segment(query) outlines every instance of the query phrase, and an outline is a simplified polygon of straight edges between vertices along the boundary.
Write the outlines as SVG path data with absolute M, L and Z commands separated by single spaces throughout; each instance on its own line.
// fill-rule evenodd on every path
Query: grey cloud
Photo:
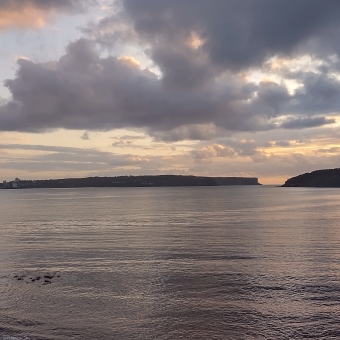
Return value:
M 171 50 L 168 46 L 164 46 L 161 48 L 155 49 L 152 53 L 152 58 L 162 72 L 162 81 L 166 87 L 179 90 L 185 89 L 188 90 L 197 88 L 201 88 L 212 82 L 214 76 L 214 72 L 204 60 L 200 60 L 199 56 L 190 49 L 188 48 L 183 48 L 180 52 L 178 50 Z
M 20 173 L 20 177 L 24 178 L 47 178 L 51 177 L 55 178 L 75 176 L 104 175 L 108 176 L 129 174 L 143 174 L 186 173 L 186 167 L 185 163 L 188 163 L 189 157 L 182 155 L 176 155 L 172 157 L 150 156 L 139 156 L 131 154 L 116 154 L 108 152 L 104 152 L 93 148 L 83 148 L 37 145 L 13 144 L 0 144 L 0 169 L 3 177 L 6 172 L 9 177 L 12 172 L 6 170 L 12 170 Z M 30 152 L 12 155 L 5 150 L 25 150 Z
M 316 150 L 317 153 L 332 154 L 336 154 L 340 153 L 340 147 L 331 147 L 333 148 L 328 148 L 320 149 Z
M 50 146 L 41 145 L 21 144 L 0 144 L 0 150 L 32 150 L 37 151 L 58 152 L 78 153 L 95 154 L 102 151 L 99 151 L 95 149 L 86 149 L 70 147 Z
M 340 80 L 326 73 L 317 74 L 309 72 L 304 74 L 301 78 L 303 86 L 297 90 L 294 96 L 294 100 L 297 101 L 296 109 L 302 112 L 319 113 L 329 113 L 338 111 L 340 107 Z
M 141 157 L 129 154 L 120 155 L 91 148 L 86 149 L 80 148 L 52 146 L 16 144 L 0 144 L 0 150 L 15 150 L 38 151 L 43 153 L 30 155 L 29 160 L 26 159 L 27 165 L 22 167 L 27 170 L 43 171 L 44 170 L 51 169 L 47 171 L 56 171 L 68 169 L 73 169 L 73 171 L 84 171 L 115 168 L 129 166 L 140 166 L 149 162 L 149 157 Z M 18 166 L 18 161 L 12 161 L 10 162 L 1 162 L 0 167 L 8 168 L 8 166 Z M 42 165 L 40 170 L 37 164 Z
M 88 132 L 86 131 L 85 131 L 80 138 L 83 140 L 90 140 L 90 137 Z
M 262 147 L 267 148 L 269 148 L 273 146 L 272 142 L 268 141 L 262 143 Z
M 202 48 L 209 56 L 212 63 L 230 69 L 240 69 L 251 66 L 258 66 L 271 56 L 279 54 L 287 55 L 295 52 L 310 39 L 323 39 L 339 26 L 340 3 L 336 1 L 310 0 L 286 1 L 274 0 L 234 0 L 222 1 L 200 0 L 123 0 L 124 14 L 130 18 L 136 31 L 148 41 L 157 44 L 162 39 L 170 44 L 186 37 L 193 31 L 198 32 L 204 41 Z
M 202 159 L 196 159 L 189 153 L 165 157 L 153 156 L 145 158 L 132 155 L 118 155 L 107 153 L 94 149 L 88 149 L 44 146 L 40 145 L 0 144 L 0 150 L 28 150 L 45 151 L 41 154 L 33 153 L 29 157 L 22 155 L 16 155 L 11 158 L 9 154 L 0 152 L 0 166 L 2 177 L 12 178 L 13 171 L 19 174 L 19 178 L 55 178 L 75 176 L 105 175 L 110 176 L 128 174 L 164 174 L 168 173 L 226 176 L 255 176 L 260 178 L 275 176 L 284 176 L 283 183 L 286 178 L 323 167 L 328 168 L 333 168 L 338 166 L 340 159 L 339 152 L 335 149 L 330 152 L 318 152 L 313 155 L 296 154 L 284 156 L 278 155 L 264 155 L 260 150 L 252 156 L 239 160 L 235 157 L 230 161 L 231 157 L 225 156 L 230 150 L 235 150 L 233 146 L 225 145 L 221 148 L 222 153 L 217 152 L 221 157 L 208 157 L 206 162 Z M 258 143 L 231 141 L 230 144 L 247 144 L 257 149 Z
M 266 161 L 260 161 L 244 162 L 244 160 L 239 161 L 235 159 L 231 161 L 227 158 L 225 162 L 218 163 L 208 162 L 197 162 L 193 165 L 189 167 L 189 173 L 207 174 L 217 176 L 258 176 L 261 183 L 261 178 L 267 177 L 282 177 L 281 182 L 280 181 L 274 184 L 283 184 L 285 180 L 290 177 L 322 168 L 337 168 L 340 160 L 340 155 L 325 156 L 315 155 L 316 156 L 298 154 L 284 156 L 274 155 L 267 156 Z
M 323 117 L 307 117 L 305 118 L 299 118 L 289 119 L 281 124 L 280 127 L 286 129 L 300 129 L 316 127 L 322 126 L 328 124 L 332 124 L 336 122 L 336 120 L 334 119 Z
M 182 91 L 168 89 L 162 85 L 162 81 L 149 70 L 144 70 L 124 59 L 110 57 L 100 58 L 92 41 L 82 39 L 69 46 L 67 52 L 59 61 L 54 69 L 46 68 L 44 64 L 38 64 L 22 59 L 18 60 L 19 68 L 16 78 L 12 80 L 7 80 L 5 84 L 11 92 L 13 98 L 4 106 L 0 107 L 0 131 L 27 131 L 36 132 L 58 128 L 96 130 L 107 130 L 125 127 L 144 128 L 150 131 L 168 131 L 183 126 L 193 124 L 210 124 L 217 119 L 223 119 L 226 125 L 236 119 L 234 111 L 228 112 L 228 105 L 233 101 L 245 100 L 250 95 L 248 89 L 244 89 L 242 84 L 235 83 L 235 88 L 228 87 L 223 91 L 209 87 L 198 91 Z
M 273 82 L 260 82 L 259 89 L 257 93 L 258 101 L 262 104 L 269 108 L 268 113 L 269 117 L 274 117 L 282 112 L 282 106 L 291 100 L 290 96 L 286 87 Z
M 172 142 L 185 139 L 198 140 L 211 140 L 239 131 L 267 131 L 279 128 L 290 129 L 301 129 L 334 123 L 334 119 L 326 116 L 340 111 L 340 82 L 326 73 L 317 74 L 301 72 L 290 76 L 300 81 L 302 86 L 292 94 L 283 83 L 264 81 L 259 84 L 249 83 L 242 74 L 248 67 L 259 67 L 273 55 L 303 54 L 310 39 L 320 39 L 328 36 L 340 23 L 336 20 L 340 12 L 339 1 L 305 0 L 292 1 L 264 0 L 230 0 L 226 1 L 196 0 L 122 0 L 122 10 L 110 18 L 105 18 L 98 26 L 105 36 L 104 41 L 98 32 L 94 32 L 95 40 L 81 39 L 69 45 L 65 54 L 52 68 L 44 64 L 19 59 L 17 76 L 5 83 L 12 95 L 12 99 L 0 105 L 0 131 L 18 131 L 41 132 L 60 128 L 93 131 L 124 128 L 144 131 L 156 140 Z M 118 26 L 112 25 L 116 19 L 134 32 L 119 37 L 128 44 L 130 39 L 142 49 L 161 72 L 160 77 L 149 70 L 140 68 L 132 59 L 102 56 L 96 46 L 109 39 L 115 40 Z M 75 7 L 79 2 L 63 0 L 59 5 Z
M 112 139 L 121 141 L 122 140 L 140 140 L 145 139 L 145 136 L 141 136 L 127 135 L 123 135 L 125 136 L 117 137 L 109 137 Z
M 65 154 L 73 155 L 79 155 L 83 157 L 92 157 L 104 160 L 109 160 L 110 158 L 115 156 L 115 154 L 108 152 L 101 151 L 94 148 L 81 148 L 71 147 L 51 146 L 41 145 L 19 144 L 0 144 L 0 150 L 18 150 L 35 151 L 39 151 L 52 154 Z M 128 157 L 132 157 L 130 154 Z
M 152 147 L 144 145 L 138 144 L 137 145 L 135 141 L 142 140 L 146 137 L 140 136 L 134 136 L 124 135 L 126 136 L 118 137 L 112 137 L 110 138 L 116 141 L 111 144 L 112 147 L 117 148 L 141 149 L 146 150 L 153 150 L 160 147 L 158 146 L 160 145 L 152 145 Z
M 262 162 L 268 159 L 267 157 L 261 148 L 266 146 L 259 143 L 252 141 L 245 141 L 229 140 L 225 140 L 223 144 L 214 144 L 205 146 L 199 149 L 195 149 L 189 152 L 192 158 L 199 161 L 204 161 L 208 159 L 215 158 L 233 158 L 237 156 L 242 157 L 248 157 L 254 162 Z
M 121 128 L 142 128 L 157 140 L 174 141 L 186 139 L 201 140 L 210 140 L 234 131 L 263 131 L 277 128 L 276 119 L 294 112 L 301 116 L 301 109 L 310 98 L 308 90 L 290 96 L 285 86 L 270 82 L 263 82 L 258 85 L 247 83 L 239 77 L 229 76 L 228 83 L 222 82 L 200 87 L 173 88 L 168 86 L 152 72 L 147 69 L 142 69 L 130 58 L 100 57 L 94 42 L 86 39 L 81 39 L 68 46 L 66 54 L 56 63 L 54 68 L 22 59 L 18 60 L 19 67 L 16 78 L 4 82 L 12 94 L 12 99 L 0 107 L 0 131 L 18 131 L 41 132 L 57 128 L 91 130 L 109 130 Z M 305 118 L 298 117 L 284 122 L 280 127 L 287 128 L 303 128 L 333 123 L 332 119 L 314 116 Z M 327 77 L 322 82 L 327 83 Z
M 139 145 L 135 145 L 133 141 L 129 140 L 120 140 L 111 144 L 112 147 L 125 148 L 144 148 L 144 147 Z M 145 147 L 145 148 L 150 149 L 150 148 Z
M 211 140 L 217 137 L 222 134 L 226 134 L 225 132 L 223 133 L 222 129 L 217 128 L 214 124 L 189 124 L 187 125 L 183 125 L 177 128 L 173 129 L 169 131 L 165 131 L 159 132 L 161 131 L 152 132 L 151 135 L 156 141 L 160 141 L 160 140 L 168 142 L 174 142 L 184 140 Z
M 262 152 L 258 151 L 255 155 L 251 156 L 252 161 L 255 163 L 266 162 L 268 159 L 267 155 Z
M 223 145 L 231 147 L 235 152 L 237 155 L 245 157 L 252 156 L 256 155 L 259 151 L 258 149 L 265 147 L 264 143 L 259 143 L 254 141 L 240 140 L 231 139 L 227 140 L 224 140 Z
M 215 144 L 216 145 L 210 145 L 201 149 L 191 150 L 190 154 L 193 158 L 198 160 L 202 160 L 215 157 L 227 157 L 231 158 L 235 156 L 236 155 L 235 151 L 231 148 L 227 146 Z
M 284 140 L 280 140 L 282 141 L 276 141 L 275 144 L 276 146 L 287 147 L 291 145 L 290 141 Z

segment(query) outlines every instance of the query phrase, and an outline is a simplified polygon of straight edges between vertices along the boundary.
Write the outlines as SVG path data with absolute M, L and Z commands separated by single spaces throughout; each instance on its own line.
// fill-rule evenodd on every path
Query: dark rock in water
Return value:
M 282 187 L 335 187 L 340 188 L 340 169 L 338 168 L 336 169 L 318 170 L 310 173 L 306 173 L 292 178 L 288 179 Z
M 32 276 L 26 275 L 15 275 L 12 277 L 18 281 L 22 281 L 27 283 L 31 283 L 33 284 L 37 282 L 35 281 L 40 281 L 44 280 L 40 285 L 52 284 L 53 283 L 51 280 L 57 277 L 60 278 L 60 275 L 54 272 L 53 275 L 49 273 L 48 273 L 45 275 L 41 275 L 37 276 L 33 275 Z
M 55 277 L 50 275 L 45 275 L 44 278 L 47 279 L 52 279 Z

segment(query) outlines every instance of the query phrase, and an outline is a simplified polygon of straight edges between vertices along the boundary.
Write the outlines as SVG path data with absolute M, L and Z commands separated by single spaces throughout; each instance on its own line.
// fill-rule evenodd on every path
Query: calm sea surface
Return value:
M 340 339 L 340 189 L 315 189 L 264 187 L 144 188 L 120 188 L 0 191 L 0 339 L 165 339 Z

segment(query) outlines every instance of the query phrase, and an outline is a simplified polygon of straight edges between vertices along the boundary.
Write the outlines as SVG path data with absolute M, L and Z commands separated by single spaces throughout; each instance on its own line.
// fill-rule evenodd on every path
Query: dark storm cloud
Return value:
M 300 129 L 333 123 L 334 119 L 326 116 L 340 111 L 340 81 L 328 74 L 331 57 L 336 51 L 333 32 L 340 30 L 340 2 L 336 0 L 298 0 L 294 1 L 264 0 L 162 0 L 121 0 L 121 11 L 102 20 L 96 29 L 88 29 L 87 33 L 92 33 L 93 40 L 81 39 L 69 45 L 66 54 L 52 66 L 24 60 L 18 60 L 19 68 L 15 78 L 5 82 L 13 98 L 0 107 L 0 131 L 20 131 L 41 132 L 54 129 L 110 130 L 120 128 L 141 128 L 157 140 L 175 141 L 186 139 L 208 140 L 236 131 L 265 131 L 278 128 L 291 129 Z M 244 74 L 250 68 L 260 68 L 273 56 L 294 57 L 308 52 L 312 56 L 321 54 L 325 59 L 325 69 L 319 68 L 318 73 L 292 72 L 286 69 L 286 77 L 297 80 L 301 85 L 294 93 L 290 92 L 285 84 L 266 80 L 256 84 L 248 82 Z M 115 40 L 140 47 L 161 72 L 161 77 L 147 69 L 142 69 L 133 58 L 102 57 L 96 48 L 97 44 L 114 46 Z M 32 1 L 34 5 L 76 9 L 83 1 Z M 315 47 L 321 39 L 326 47 L 323 55 Z
M 153 60 L 163 72 L 163 76 L 162 81 L 168 88 L 183 89 L 187 90 L 204 87 L 208 82 L 212 80 L 214 75 L 211 69 L 201 60 L 188 48 L 181 52 L 176 51 L 163 47 L 153 51 L 152 56 Z
M 331 75 L 323 73 L 319 74 L 311 73 L 307 73 L 302 79 L 303 86 L 298 90 L 296 91 L 295 100 L 298 102 L 297 109 L 302 112 L 319 113 L 327 113 L 339 111 L 340 105 L 340 80 Z
M 122 2 L 126 13 L 132 20 L 135 30 L 146 39 L 154 43 L 162 39 L 169 42 L 177 41 L 194 31 L 198 32 L 204 41 L 202 48 L 208 53 L 213 63 L 231 69 L 240 69 L 250 66 L 257 66 L 271 56 L 279 54 L 289 55 L 297 50 L 300 44 L 307 42 L 311 38 L 320 37 L 324 38 L 332 30 L 339 27 L 340 3 L 336 0 L 300 0 L 292 1 L 270 0 L 229 0 L 225 1 L 213 0 L 123 0 Z

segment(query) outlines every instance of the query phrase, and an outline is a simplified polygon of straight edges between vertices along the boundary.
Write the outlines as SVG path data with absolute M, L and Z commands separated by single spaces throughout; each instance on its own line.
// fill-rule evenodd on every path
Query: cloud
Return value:
M 56 178 L 94 176 L 98 175 L 103 176 L 124 175 L 166 174 L 170 173 L 179 174 L 190 174 L 214 176 L 255 176 L 261 179 L 268 177 L 283 177 L 274 183 L 283 183 L 285 178 L 322 168 L 333 168 L 338 166 L 340 159 L 339 147 L 330 147 L 312 150 L 306 154 L 302 152 L 290 154 L 265 153 L 260 143 L 252 141 L 226 140 L 225 144 L 217 143 L 204 146 L 188 152 L 183 152 L 166 156 L 147 156 L 143 157 L 131 154 L 116 154 L 108 152 L 104 152 L 94 148 L 83 148 L 17 144 L 0 144 L 0 166 L 2 179 L 11 179 L 14 173 L 21 178 Z
M 231 148 L 227 146 L 216 144 L 215 145 L 211 145 L 198 150 L 193 150 L 190 152 L 191 156 L 195 159 L 199 159 L 199 160 L 216 157 L 227 157 L 231 158 L 235 156 L 236 152 Z
M 168 142 L 174 142 L 184 140 L 212 140 L 220 135 L 227 134 L 213 124 L 189 124 L 187 125 L 183 125 L 173 129 L 169 131 L 156 131 L 151 133 L 151 136 L 155 138 L 156 141 L 160 140 Z
M 137 167 L 149 162 L 149 158 L 129 154 L 119 155 L 109 152 L 105 152 L 92 148 L 84 149 L 80 148 L 68 147 L 37 145 L 11 144 L 0 144 L 0 150 L 16 150 L 31 151 L 29 159 L 25 158 L 26 165 L 21 168 L 31 171 L 59 171 L 68 169 L 74 171 L 88 171 L 104 169 L 106 170 L 130 166 Z M 0 163 L 0 168 L 20 168 L 19 165 L 23 163 L 17 155 L 14 161 L 8 162 L 8 161 Z
M 85 131 L 80 138 L 83 140 L 90 140 L 90 137 L 88 132 L 86 131 Z
M 60 128 L 90 131 L 103 131 L 126 128 L 145 132 L 155 139 L 170 142 L 182 140 L 212 140 L 238 132 L 251 132 L 281 129 L 302 129 L 334 123 L 336 114 L 340 111 L 340 80 L 329 71 L 332 59 L 334 65 L 338 59 L 336 49 L 331 50 L 334 30 L 340 29 L 338 18 L 340 3 L 333 1 L 325 3 L 320 0 L 301 0 L 297 2 L 238 0 L 221 1 L 195 0 L 121 0 L 121 7 L 96 25 L 89 26 L 86 31 L 87 37 L 71 43 L 60 60 L 47 63 L 37 63 L 19 58 L 16 77 L 4 82 L 13 97 L 0 106 L 0 131 L 25 131 L 38 133 Z M 283 62 L 271 70 L 274 77 L 254 82 L 249 75 L 253 72 L 265 72 L 273 58 L 285 58 L 293 64 L 294 58 L 307 54 L 319 58 L 326 68 L 317 67 L 307 71 L 301 67 L 290 71 Z M 34 8 L 73 11 L 82 9 L 83 1 L 29 1 Z M 140 63 L 133 55 L 112 56 L 116 41 L 127 45 L 148 60 Z M 320 39 L 328 43 L 324 54 L 313 48 Z M 293 80 L 298 84 L 293 91 L 287 83 Z M 16 0 L 14 8 L 20 9 L 20 2 Z M 153 72 L 145 66 L 149 61 L 151 65 Z M 103 47 L 114 48 L 103 51 Z M 3 5 L 3 10 L 11 8 Z
M 291 145 L 291 142 L 286 140 L 282 140 L 280 141 L 276 141 L 275 144 L 276 146 L 287 147 Z
M 223 144 L 215 144 L 209 145 L 199 149 L 192 149 L 189 153 L 193 159 L 200 162 L 209 160 L 213 158 L 232 158 L 241 157 L 248 158 L 254 162 L 262 162 L 267 160 L 267 157 L 264 151 L 262 150 L 260 145 L 254 142 L 244 141 L 228 140 Z
M 145 139 L 145 136 L 137 135 L 124 135 L 120 137 L 110 137 L 111 139 L 118 140 L 123 140 L 121 141 L 130 140 L 141 140 Z
M 92 130 L 108 130 L 122 128 L 143 128 L 158 137 L 162 131 L 166 132 L 164 139 L 172 140 L 179 139 L 208 139 L 218 135 L 223 129 L 233 131 L 270 129 L 274 126 L 267 121 L 267 117 L 277 116 L 279 112 L 273 114 L 271 110 L 278 111 L 276 103 L 282 101 L 280 93 L 287 93 L 277 85 L 253 85 L 244 83 L 237 77 L 228 78 L 229 84 L 217 84 L 193 90 L 182 90 L 175 88 L 170 88 L 150 70 L 141 68 L 137 63 L 131 63 L 129 58 L 100 57 L 93 42 L 85 39 L 81 39 L 68 46 L 67 53 L 51 68 L 45 63 L 40 64 L 21 59 L 17 60 L 19 67 L 16 78 L 5 82 L 12 95 L 12 99 L 0 108 L 0 131 L 21 131 L 40 132 L 58 128 Z M 269 101 L 268 92 L 273 92 L 273 99 Z M 251 100 L 257 91 L 257 97 Z
M 229 113 L 226 109 L 228 101 L 237 100 L 249 97 L 248 90 L 243 88 L 243 84 L 234 83 L 236 87 L 223 89 L 221 93 L 217 88 L 215 93 L 209 88 L 198 91 L 180 91 L 176 89 L 167 89 L 156 75 L 147 69 L 142 69 L 136 64 L 127 63 L 126 59 L 110 57 L 100 58 L 93 42 L 84 39 L 80 39 L 68 47 L 67 52 L 52 69 L 43 64 L 34 63 L 23 59 L 18 60 L 19 69 L 16 78 L 12 80 L 7 80 L 5 84 L 12 94 L 13 99 L 0 109 L 0 129 L 4 131 L 25 131 L 38 132 L 56 128 L 98 130 L 107 130 L 128 127 L 135 127 L 148 129 L 152 131 L 166 131 L 190 124 L 209 124 L 219 116 L 225 115 L 227 121 Z
M 2 0 L 0 3 L 0 31 L 5 29 L 17 27 L 22 29 L 31 28 L 42 28 L 55 12 L 59 12 L 76 13 L 85 10 L 87 5 L 96 2 L 93 0 Z
M 281 127 L 285 129 L 300 129 L 316 127 L 322 126 L 328 124 L 333 124 L 337 121 L 336 120 L 332 118 L 320 117 L 308 117 L 304 118 L 299 118 L 289 119 L 282 123 Z
M 129 147 L 133 147 L 135 146 L 133 142 L 134 141 L 128 140 L 119 140 L 115 142 L 110 146 L 115 147 L 122 147 L 120 148 Z
M 52 146 L 41 145 L 21 144 L 0 144 L 0 150 L 28 150 L 33 151 L 50 152 L 63 153 L 61 152 L 73 154 L 96 155 L 107 155 L 111 153 L 106 153 L 93 148 L 86 148 L 88 149 L 72 147 Z
M 199 0 L 134 0 L 123 0 L 124 15 L 130 19 L 136 32 L 155 47 L 165 44 L 178 46 L 180 41 L 187 42 L 194 32 L 201 42 L 200 48 L 206 53 L 213 64 L 225 68 L 236 70 L 260 65 L 269 58 L 275 55 L 291 55 L 298 52 L 300 48 L 304 48 L 307 42 L 311 40 L 323 41 L 324 45 L 331 48 L 332 37 L 331 33 L 339 27 L 340 4 L 336 1 L 325 2 L 321 0 L 278 1 L 262 0 L 235 0 L 221 1 Z
M 320 149 L 316 150 L 316 153 L 331 154 L 339 154 L 340 152 L 340 147 L 334 147 L 330 148 Z

